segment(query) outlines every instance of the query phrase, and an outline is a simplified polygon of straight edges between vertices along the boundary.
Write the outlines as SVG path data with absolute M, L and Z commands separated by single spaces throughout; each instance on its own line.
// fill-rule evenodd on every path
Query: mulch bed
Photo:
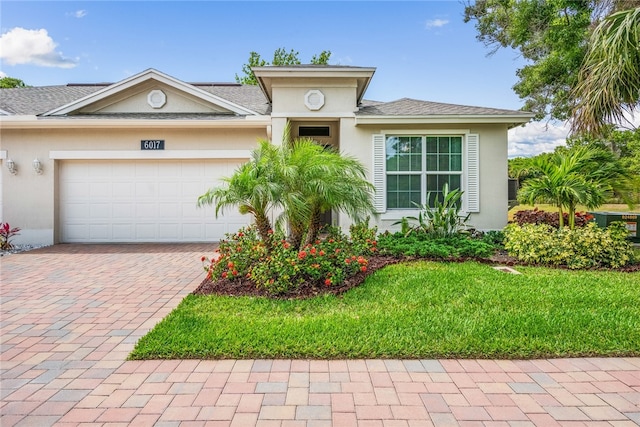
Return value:
M 244 278 L 231 280 L 227 279 L 222 279 L 215 281 L 206 278 L 193 293 L 195 295 L 207 295 L 211 294 L 233 296 L 247 296 L 266 297 L 282 299 L 302 299 L 314 297 L 320 295 L 339 295 L 359 285 L 364 282 L 365 278 L 374 272 L 388 265 L 397 263 L 405 259 L 389 256 L 374 256 L 368 259 L 367 271 L 358 273 L 344 281 L 340 286 L 325 286 L 319 283 L 305 283 L 297 289 L 289 293 L 276 296 L 270 294 L 263 289 L 257 288 L 254 282 Z
M 370 256 L 367 266 L 367 271 L 359 272 L 340 285 L 327 287 L 319 283 L 306 283 L 290 293 L 274 296 L 270 294 L 264 289 L 257 288 L 254 282 L 244 278 L 231 280 L 227 279 L 220 279 L 215 281 L 205 279 L 192 294 L 197 295 L 211 295 L 267 297 L 281 299 L 302 299 L 314 297 L 320 295 L 340 295 L 353 288 L 363 283 L 366 278 L 374 272 L 388 265 L 406 261 L 418 260 L 418 258 L 383 256 Z M 471 260 L 488 264 L 510 266 L 523 265 L 514 258 L 509 256 L 504 252 L 498 252 L 490 258 L 460 258 L 443 260 L 449 262 L 463 262 Z M 640 272 L 640 263 L 614 270 L 624 272 Z M 599 269 L 603 271 L 612 269 Z

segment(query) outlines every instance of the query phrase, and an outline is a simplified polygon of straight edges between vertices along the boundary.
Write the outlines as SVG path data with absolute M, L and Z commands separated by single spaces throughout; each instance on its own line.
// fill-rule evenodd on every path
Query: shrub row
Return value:
M 442 259 L 446 259 L 468 257 L 481 258 L 490 256 L 496 249 L 496 244 L 494 241 L 500 237 L 495 233 L 485 235 L 488 237 L 480 239 L 472 238 L 463 234 L 458 234 L 447 237 L 436 237 L 428 233 L 424 233 L 417 232 L 406 235 L 400 232 L 393 234 L 388 232 L 381 234 L 378 238 L 379 249 L 381 253 L 396 256 L 415 256 Z
M 572 230 L 566 227 L 556 229 L 547 224 L 511 224 L 506 227 L 504 245 L 509 254 L 526 263 L 557 265 L 565 265 L 569 268 L 576 269 L 598 267 L 609 267 L 616 268 L 624 266 L 635 261 L 635 256 L 631 243 L 627 240 L 628 232 L 623 222 L 614 222 L 605 229 L 601 229 L 594 223 L 590 221 L 586 226 Z

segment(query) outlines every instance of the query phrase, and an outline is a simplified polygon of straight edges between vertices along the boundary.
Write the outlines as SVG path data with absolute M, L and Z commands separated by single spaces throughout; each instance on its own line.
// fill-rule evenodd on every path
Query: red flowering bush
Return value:
M 272 251 L 267 251 L 266 246 L 259 239 L 255 228 L 250 227 L 241 230 L 220 243 L 217 255 L 213 260 L 203 257 L 204 268 L 211 280 L 224 279 L 235 280 L 248 279 L 254 282 L 257 287 L 263 288 L 273 295 L 285 294 L 294 290 L 306 283 L 316 286 L 331 286 L 340 285 L 344 280 L 360 271 L 366 271 L 368 262 L 366 256 L 376 251 L 375 230 L 366 232 L 361 228 L 351 238 L 336 230 L 332 230 L 327 237 L 306 246 L 300 250 L 296 250 L 284 239 L 284 235 L 277 232 L 272 235 Z
M 559 212 L 549 212 L 535 208 L 532 210 L 525 210 L 519 211 L 514 214 L 514 222 L 521 226 L 524 224 L 546 224 L 559 229 Z M 586 212 L 575 212 L 575 227 L 585 227 L 594 217 Z M 564 224 L 568 224 L 568 213 L 563 213 Z
M 204 268 L 207 273 L 207 278 L 214 280 L 219 278 L 228 279 L 238 278 L 247 276 L 256 260 L 264 257 L 267 251 L 265 244 L 259 239 L 256 227 L 246 227 L 233 234 L 228 234 L 226 239 L 221 241 L 212 259 L 203 256 L 202 260 Z
M 0 250 L 9 250 L 13 248 L 13 245 L 10 240 L 14 236 L 19 234 L 20 228 L 18 227 L 11 228 L 9 223 L 0 223 Z

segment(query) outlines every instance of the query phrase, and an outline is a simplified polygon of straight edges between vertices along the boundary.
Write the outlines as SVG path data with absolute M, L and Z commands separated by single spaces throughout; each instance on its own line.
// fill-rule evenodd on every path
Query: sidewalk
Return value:
M 586 358 L 522 361 L 465 360 L 319 360 L 125 361 L 135 342 L 176 306 L 201 281 L 200 256 L 211 252 L 211 245 L 61 245 L 0 258 L 1 324 L 0 367 L 1 381 L 0 426 L 96 425 L 223 426 L 622 426 L 640 426 L 640 358 Z

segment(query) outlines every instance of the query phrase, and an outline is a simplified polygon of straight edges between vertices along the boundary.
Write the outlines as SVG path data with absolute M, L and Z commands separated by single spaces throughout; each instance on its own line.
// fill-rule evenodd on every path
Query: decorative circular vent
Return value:
M 147 101 L 150 106 L 155 109 L 162 108 L 166 103 L 166 96 L 164 92 L 160 90 L 152 90 L 147 97 Z
M 304 101 L 305 105 L 309 110 L 316 111 L 321 109 L 324 105 L 325 100 L 324 95 L 320 90 L 310 90 L 305 94 Z

